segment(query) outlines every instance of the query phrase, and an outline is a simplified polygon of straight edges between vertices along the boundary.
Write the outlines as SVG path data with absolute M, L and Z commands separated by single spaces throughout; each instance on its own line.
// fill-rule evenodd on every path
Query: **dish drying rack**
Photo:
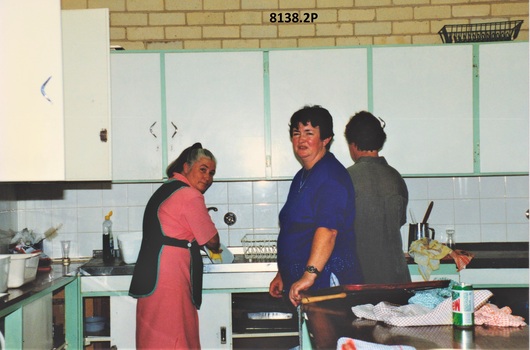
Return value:
M 523 20 L 516 20 L 514 21 L 497 22 L 449 25 L 445 25 L 438 33 L 444 43 L 458 43 L 481 42 L 506 41 L 512 41 L 517 37 L 523 22 Z
M 277 258 L 277 242 L 278 234 L 246 234 L 241 240 L 243 246 L 245 259 L 250 262 L 275 262 Z

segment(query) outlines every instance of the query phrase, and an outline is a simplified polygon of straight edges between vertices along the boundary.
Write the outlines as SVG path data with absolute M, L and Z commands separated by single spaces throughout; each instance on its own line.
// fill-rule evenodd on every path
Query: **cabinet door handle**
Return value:
M 157 122 L 156 121 L 150 126 L 149 131 L 156 139 L 157 137 L 156 135 L 153 131 L 153 127 L 155 126 Z
M 107 142 L 108 138 L 108 133 L 107 129 L 101 129 L 100 134 L 100 141 L 103 142 Z
M 173 137 L 177 134 L 178 128 L 172 121 L 171 124 L 174 128 L 174 132 L 171 137 L 171 138 L 175 138 Z
M 226 327 L 220 327 L 220 338 L 221 344 L 226 344 Z
M 51 99 L 47 95 L 45 90 L 48 83 L 51 80 L 52 76 L 49 76 L 44 82 L 41 87 L 40 89 L 41 93 L 45 99 L 52 103 Z

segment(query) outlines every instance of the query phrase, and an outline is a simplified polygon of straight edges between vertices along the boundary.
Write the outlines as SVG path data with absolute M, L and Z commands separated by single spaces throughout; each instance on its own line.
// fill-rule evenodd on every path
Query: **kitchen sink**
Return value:
M 246 259 L 243 253 L 243 247 L 229 247 L 230 251 L 234 254 L 234 260 L 232 263 L 214 264 L 210 263 L 207 257 L 203 255 L 204 269 L 204 273 L 224 273 L 247 272 L 277 272 L 277 265 L 275 261 L 259 261 Z M 134 264 L 125 264 L 122 259 L 117 258 L 111 263 L 105 263 L 101 257 L 95 257 L 79 268 L 80 274 L 84 276 L 105 276 L 128 275 L 132 275 L 134 270 Z

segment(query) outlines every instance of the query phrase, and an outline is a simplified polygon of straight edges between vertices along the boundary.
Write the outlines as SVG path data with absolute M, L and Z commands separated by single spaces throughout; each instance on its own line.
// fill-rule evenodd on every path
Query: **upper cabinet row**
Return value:
M 111 55 L 113 181 L 159 180 L 165 177 L 165 167 L 185 148 L 196 142 L 211 150 L 218 159 L 216 180 L 254 179 L 290 179 L 300 167 L 293 153 L 289 137 L 289 118 L 297 110 L 305 105 L 319 104 L 328 109 L 334 118 L 335 137 L 331 150 L 346 167 L 352 164 L 344 134 L 345 126 L 351 116 L 360 110 L 369 110 L 385 121 L 388 138 L 381 154 L 405 176 L 467 175 L 509 173 L 528 173 L 528 42 L 424 46 L 412 46 L 231 52 L 121 52 Z
M 1 89 L 0 100 L 0 181 L 111 180 L 110 144 L 105 139 L 105 133 L 110 133 L 109 28 L 108 9 L 61 11 L 59 0 L 28 0 L 22 7 L 18 0 L 5 0 L 0 3 L 0 85 Z

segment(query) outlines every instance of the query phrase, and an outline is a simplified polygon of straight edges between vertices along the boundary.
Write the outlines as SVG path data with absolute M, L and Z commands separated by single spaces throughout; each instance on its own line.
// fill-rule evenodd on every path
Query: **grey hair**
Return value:
M 186 163 L 191 167 L 193 166 L 196 161 L 203 157 L 207 158 L 211 160 L 215 163 L 217 163 L 216 159 L 212 153 L 208 149 L 200 148 L 195 148 L 197 149 L 193 149 L 189 152 L 188 157 Z

